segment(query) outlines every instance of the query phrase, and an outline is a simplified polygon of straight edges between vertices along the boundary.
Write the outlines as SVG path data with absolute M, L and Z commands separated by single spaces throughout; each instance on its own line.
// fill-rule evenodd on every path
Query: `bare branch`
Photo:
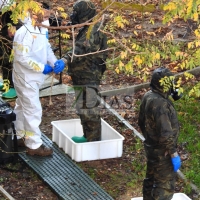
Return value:
M 104 52 L 106 51 L 115 50 L 115 48 L 109 48 L 102 50 L 98 51 L 85 54 L 78 55 L 74 54 L 73 55 L 77 57 L 81 57 L 89 55 L 91 55 Z
M 125 45 L 118 39 L 112 34 L 108 32 L 101 30 L 100 31 L 106 34 L 110 35 L 122 46 L 130 53 L 132 54 L 136 54 L 136 52 L 134 52 L 129 48 L 127 48 L 129 47 Z M 137 52 L 137 54 L 138 54 L 138 53 Z
M 84 26 L 89 26 L 95 24 L 100 21 L 101 21 L 101 17 L 100 19 L 93 21 L 95 22 L 91 22 L 90 23 L 91 19 L 83 23 L 74 25 L 64 26 L 53 27 L 51 26 L 47 26 L 40 23 L 36 23 L 35 26 L 43 27 L 54 30 L 66 30 L 72 28 L 80 28 Z

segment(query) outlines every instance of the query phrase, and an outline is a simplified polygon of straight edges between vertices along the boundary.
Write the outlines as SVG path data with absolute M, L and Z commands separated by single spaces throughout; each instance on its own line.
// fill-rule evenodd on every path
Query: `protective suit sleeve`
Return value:
M 55 55 L 49 42 L 48 40 L 47 45 L 47 59 L 48 63 L 50 66 L 54 66 L 54 64 L 57 60 L 56 56 Z
M 165 148 L 169 152 L 167 153 L 172 154 L 176 152 L 176 139 L 173 132 L 171 122 L 172 124 L 171 119 L 170 115 L 171 115 L 168 104 L 165 102 L 163 102 L 161 106 L 154 107 L 157 108 L 153 111 L 154 113 L 156 128 L 156 129 L 160 135 L 159 138 L 159 144 Z
M 25 67 L 26 68 L 34 70 L 32 71 L 43 72 L 44 70 L 44 64 L 37 61 L 31 56 L 31 53 L 35 53 L 36 54 L 38 52 L 32 52 L 32 45 L 34 41 L 34 37 L 28 30 L 24 29 L 19 29 L 19 33 L 18 30 L 15 34 L 13 45 L 15 60 L 15 62 L 17 62 L 21 65 Z

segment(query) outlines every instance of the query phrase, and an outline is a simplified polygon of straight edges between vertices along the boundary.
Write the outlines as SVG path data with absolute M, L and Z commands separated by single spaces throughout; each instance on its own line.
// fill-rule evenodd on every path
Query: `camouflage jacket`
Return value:
M 83 27 L 79 32 L 77 36 L 75 41 L 74 54 L 79 55 L 85 54 L 89 54 L 89 55 L 80 57 L 74 56 L 72 62 L 71 61 L 72 49 L 63 57 L 68 60 L 68 72 L 72 77 L 73 82 L 80 84 L 80 80 L 84 85 L 84 79 L 86 83 L 87 82 L 95 82 L 99 83 L 101 79 L 102 75 L 106 68 L 105 61 L 107 57 L 107 51 L 105 51 L 101 53 L 90 54 L 88 53 L 90 53 L 106 49 L 107 47 L 107 38 L 105 34 L 98 30 L 100 24 L 98 23 L 93 26 L 89 38 L 87 39 L 88 26 Z
M 146 93 L 143 98 L 140 107 L 139 118 L 138 123 L 143 134 L 145 138 L 145 143 L 146 145 L 155 149 L 163 149 L 164 151 L 168 151 L 169 154 L 172 154 L 176 152 L 177 142 L 178 137 L 179 133 L 179 124 L 176 112 L 174 107 L 172 103 L 165 95 L 153 90 Z

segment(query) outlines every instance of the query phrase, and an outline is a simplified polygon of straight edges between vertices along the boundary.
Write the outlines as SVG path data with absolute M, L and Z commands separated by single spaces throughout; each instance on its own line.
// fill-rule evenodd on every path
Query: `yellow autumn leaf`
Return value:
M 9 24 L 8 25 L 9 27 L 8 28 L 10 32 L 14 35 L 16 31 L 16 27 Z
M 123 19 L 123 23 L 127 24 L 128 25 L 129 25 L 129 21 L 125 19 Z
M 192 0 L 188 1 L 186 5 L 187 7 L 187 9 L 186 10 L 188 15 L 192 12 L 193 2 Z
M 115 39 L 111 39 L 107 41 L 107 44 L 111 44 L 116 42 L 116 40 Z
M 64 8 L 61 7 L 57 7 L 57 10 L 62 11 L 64 11 Z
M 122 68 L 124 65 L 125 64 L 121 61 L 119 61 L 119 69 L 122 70 Z
M 176 4 L 172 2 L 169 2 L 169 3 L 165 5 L 163 9 L 165 10 L 169 10 L 170 11 L 176 9 Z
M 183 56 L 183 52 L 175 52 L 176 57 Z
M 137 37 L 138 35 L 137 31 L 133 31 L 133 32 Z
M 36 22 L 36 20 L 32 18 L 32 25 L 35 26 Z
M 143 62 L 141 58 L 139 57 L 141 56 L 135 56 L 134 58 L 134 62 L 135 61 L 137 65 L 141 65 Z
M 135 49 L 137 46 L 137 44 L 133 43 L 132 48 L 133 49 Z
M 124 25 L 121 21 L 117 21 L 117 26 L 120 28 L 124 28 Z
M 3 88 L 2 89 L 6 92 L 8 92 L 10 87 L 10 81 L 8 79 L 4 79 L 3 82 Z
M 154 23 L 155 23 L 153 19 L 151 18 L 149 22 L 154 25 Z
M 193 15 L 193 19 L 194 21 L 198 21 L 199 15 L 198 13 L 194 13 Z
M 61 15 L 62 18 L 66 19 L 68 17 L 67 13 L 62 12 Z
M 142 26 L 141 25 L 137 25 L 136 24 L 135 29 L 141 30 L 142 28 Z
M 16 7 L 16 3 L 14 3 L 10 6 L 10 10 L 13 11 Z
M 193 46 L 193 42 L 189 42 L 188 45 L 188 49 L 191 49 Z
M 61 37 L 65 39 L 69 39 L 70 37 L 70 35 L 68 34 L 63 33 L 62 32 Z
M 151 35 L 156 36 L 155 32 L 147 32 L 149 31 L 145 32 L 149 35 Z
M 200 34 L 197 28 L 194 32 L 197 38 L 198 37 L 199 39 L 200 36 Z
M 132 66 L 132 62 L 128 62 L 125 66 L 126 70 L 127 71 L 131 73 L 132 73 L 133 67 Z
M 200 45 L 200 41 L 196 41 L 195 44 L 196 47 L 199 47 Z
M 123 59 L 127 57 L 127 51 L 123 51 L 120 53 L 120 57 Z
M 160 54 L 158 53 L 156 53 L 155 58 L 155 59 L 159 60 L 157 59 L 160 59 Z
M 12 62 L 14 58 L 14 50 L 12 48 L 11 53 L 9 57 L 9 62 Z
M 193 79 L 194 77 L 194 75 L 190 73 L 186 72 L 184 72 L 184 76 L 190 79 Z
M 118 66 L 115 70 L 116 73 L 119 74 L 119 69 Z

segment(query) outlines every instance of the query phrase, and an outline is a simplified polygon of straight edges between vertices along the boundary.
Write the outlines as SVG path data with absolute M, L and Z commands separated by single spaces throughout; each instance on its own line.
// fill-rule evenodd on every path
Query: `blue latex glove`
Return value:
M 54 73 L 58 74 L 58 73 L 62 72 L 65 66 L 65 65 L 64 61 L 60 59 L 61 60 L 57 60 L 54 64 Z
M 174 171 L 177 172 L 177 171 L 181 166 L 181 161 L 180 156 L 178 156 L 171 158 L 171 159 L 174 169 Z
M 53 71 L 53 69 L 50 65 L 46 64 L 44 68 L 43 74 L 45 74 L 45 75 Z

